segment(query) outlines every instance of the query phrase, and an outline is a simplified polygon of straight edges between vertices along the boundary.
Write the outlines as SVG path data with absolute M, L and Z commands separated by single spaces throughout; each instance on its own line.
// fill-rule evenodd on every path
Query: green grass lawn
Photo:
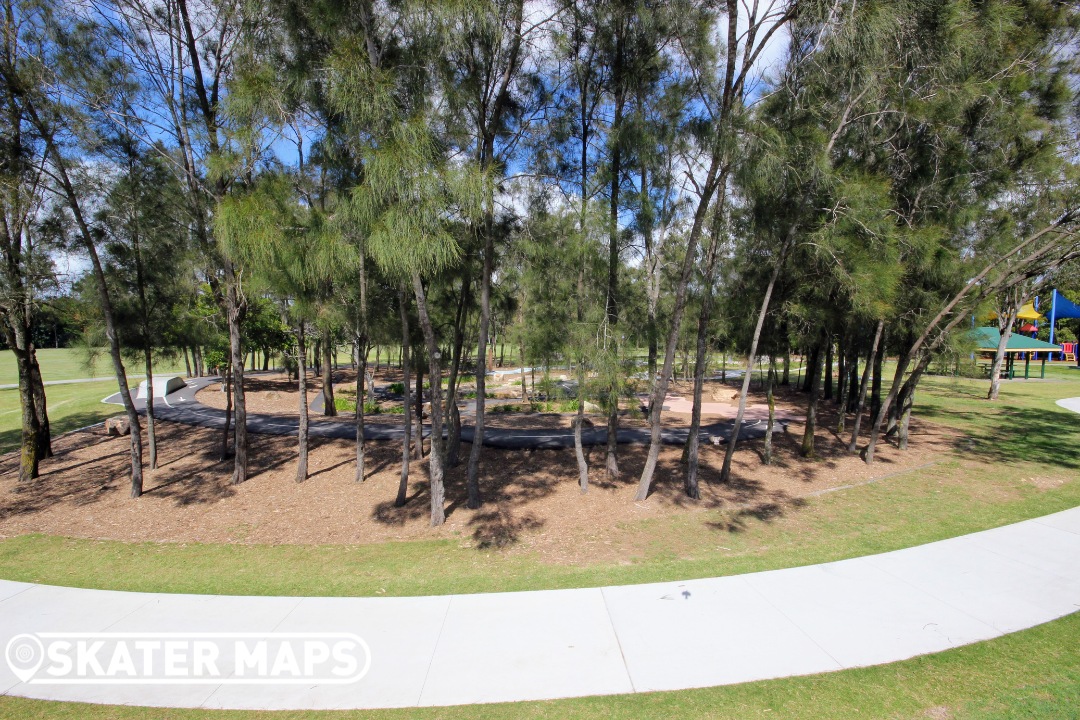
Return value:
M 112 364 L 108 354 L 103 348 L 91 362 L 86 351 L 79 349 L 59 348 L 61 349 L 43 348 L 37 350 L 37 355 L 42 374 L 43 381 L 47 382 L 87 378 L 108 378 L 114 375 Z M 16 384 L 18 380 L 16 361 L 11 350 L 0 350 L 0 385 Z M 185 372 L 185 366 L 182 355 L 177 358 L 159 358 L 155 363 L 155 372 L 168 373 L 178 373 Z M 128 373 L 133 376 L 143 374 L 142 361 L 134 362 L 125 359 L 125 366 Z
M 110 416 L 123 412 L 120 406 L 102 404 L 101 399 L 117 391 L 116 381 L 99 382 L 48 386 L 46 390 L 50 427 L 54 436 L 99 422 Z M 7 452 L 18 448 L 21 440 L 21 409 L 18 389 L 0 390 L 0 453 Z
M 90 720 L 185 720 L 208 717 L 217 720 L 269 720 L 366 718 L 372 720 L 522 720 L 530 718 L 605 718 L 772 720 L 848 720 L 852 718 L 915 720 L 946 718 L 953 720 L 1075 720 L 1080 717 L 1080 612 L 1051 623 L 978 644 L 887 665 L 811 676 L 684 691 L 568 699 L 555 701 L 373 711 L 276 712 L 181 710 L 40 701 L 0 696 L 0 717 L 21 720 L 79 718 Z

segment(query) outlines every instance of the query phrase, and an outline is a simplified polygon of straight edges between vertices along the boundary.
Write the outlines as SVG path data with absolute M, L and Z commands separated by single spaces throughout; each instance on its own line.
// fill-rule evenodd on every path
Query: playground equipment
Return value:
M 1080 308 L 1054 289 L 1051 296 L 1051 307 L 1049 317 L 1050 328 L 1049 337 L 1050 343 L 1054 342 L 1056 320 L 1080 318 Z M 1064 359 L 1076 362 L 1080 368 L 1080 355 L 1077 351 L 1077 343 L 1070 343 L 1062 350 Z

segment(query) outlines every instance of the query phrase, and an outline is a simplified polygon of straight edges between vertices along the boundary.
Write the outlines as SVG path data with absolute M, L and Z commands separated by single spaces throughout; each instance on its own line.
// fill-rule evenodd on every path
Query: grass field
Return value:
M 112 364 L 107 352 L 103 350 L 96 354 L 92 361 L 84 350 L 63 348 L 57 349 L 43 348 L 36 351 L 44 382 L 49 382 L 88 378 L 108 378 L 114 375 Z M 0 385 L 14 384 L 18 382 L 17 367 L 13 353 L 9 350 L 0 350 Z M 155 365 L 155 372 L 170 373 L 178 373 L 186 371 L 183 357 L 169 359 L 159 358 Z M 125 361 L 127 372 L 134 377 L 142 375 L 142 362 Z
M 530 718 L 583 719 L 587 718 L 671 720 L 848 720 L 855 718 L 903 720 L 1077 720 L 1080 716 L 1080 612 L 1059 620 L 986 642 L 892 664 L 807 677 L 683 691 L 520 703 L 374 711 L 278 712 L 181 710 L 50 702 L 0 696 L 0 717 L 21 720 L 83 718 L 90 720 L 191 720 L 208 717 L 217 720 L 369 719 L 374 720 L 526 720 Z
M 113 405 L 106 405 L 100 402 L 105 397 L 117 391 L 116 381 L 97 382 L 48 386 L 46 390 L 50 427 L 54 436 L 99 422 L 110 416 L 123 412 L 121 407 Z M 21 410 L 18 390 L 0 390 L 0 453 L 17 449 L 20 445 L 21 431 Z

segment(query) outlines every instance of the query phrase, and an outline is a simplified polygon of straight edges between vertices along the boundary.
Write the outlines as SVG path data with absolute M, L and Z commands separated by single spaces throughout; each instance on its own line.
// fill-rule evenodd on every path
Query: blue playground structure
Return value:
M 1054 343 L 1056 320 L 1080 318 L 1080 307 L 1066 298 L 1054 288 L 1051 298 L 1051 307 L 1049 315 L 1049 342 Z M 1080 368 L 1080 355 L 1076 343 L 1063 344 L 1062 358 L 1066 359 L 1070 355 Z

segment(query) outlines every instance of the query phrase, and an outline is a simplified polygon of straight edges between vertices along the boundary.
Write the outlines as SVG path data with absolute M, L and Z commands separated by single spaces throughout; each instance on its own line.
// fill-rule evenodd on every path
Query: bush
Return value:
M 538 403 L 537 407 L 541 412 L 568 413 L 576 412 L 578 408 L 578 402 L 575 398 L 571 400 L 557 401 L 553 401 Z
M 389 383 L 389 391 L 391 394 L 404 395 L 404 384 L 400 382 Z
M 335 408 L 340 412 L 356 413 L 356 403 L 354 399 L 345 397 L 335 396 Z M 364 411 L 365 415 L 375 415 L 379 414 L 383 411 L 378 404 L 374 402 L 367 401 L 364 405 Z

